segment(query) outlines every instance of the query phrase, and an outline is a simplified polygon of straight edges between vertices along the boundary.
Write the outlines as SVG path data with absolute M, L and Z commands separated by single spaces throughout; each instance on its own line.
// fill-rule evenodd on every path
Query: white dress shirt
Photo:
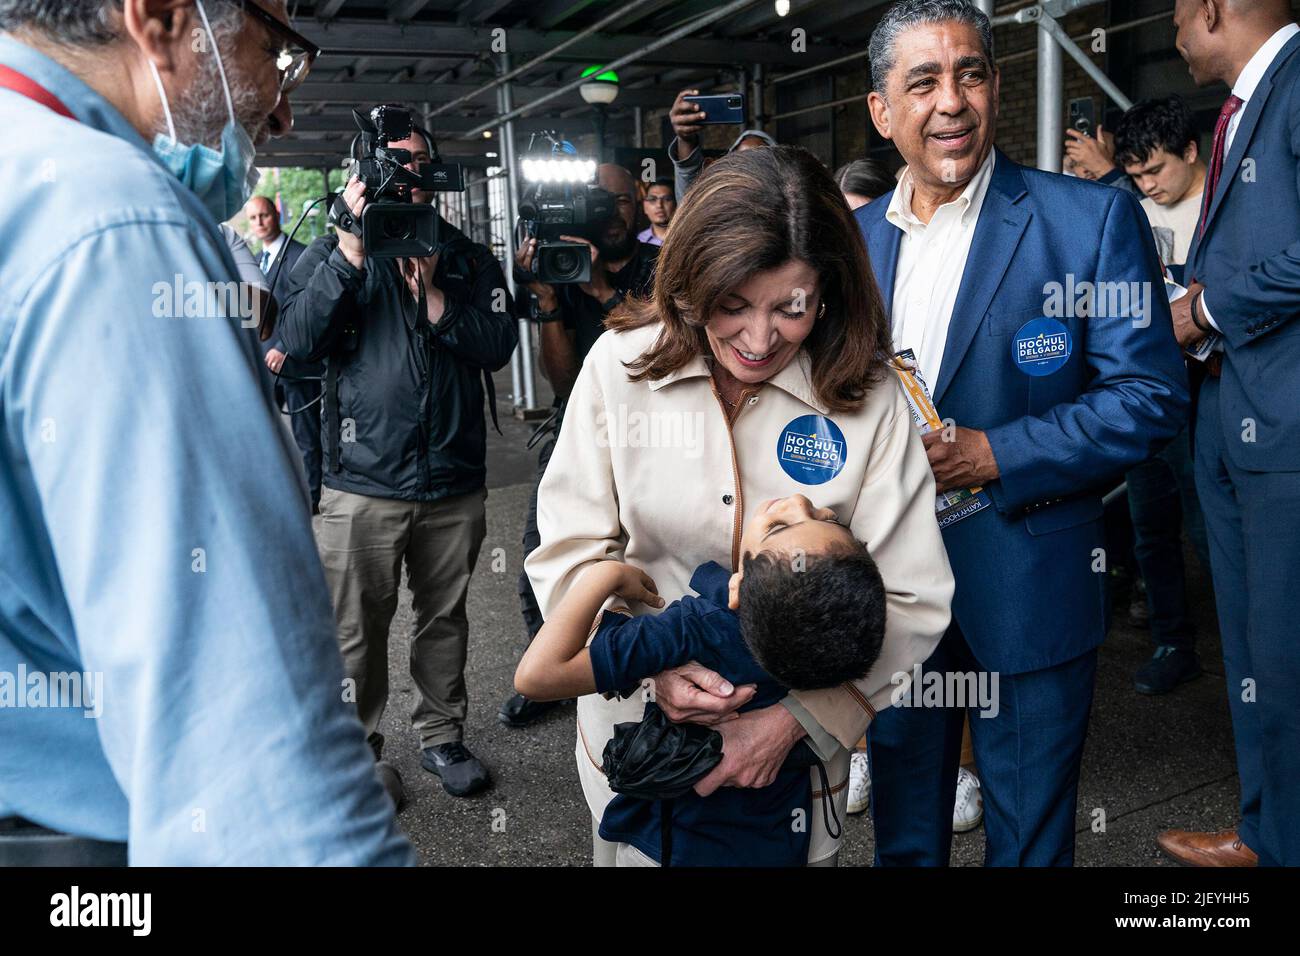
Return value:
M 1232 89 L 1232 94 L 1242 100 L 1242 104 L 1229 119 L 1226 131 L 1224 152 L 1225 166 L 1222 174 L 1232 174 L 1226 167 L 1226 160 L 1231 151 L 1234 139 L 1244 113 L 1261 80 L 1281 50 L 1292 37 L 1300 32 L 1300 25 L 1292 22 L 1275 32 L 1256 52 L 1241 71 Z M 1207 322 L 1218 332 L 1219 328 L 1211 313 L 1207 295 L 1203 294 L 1200 301 L 1201 310 Z
M 928 225 L 915 216 L 912 209 L 914 191 L 913 174 L 910 168 L 902 175 L 884 218 L 902 232 L 892 299 L 891 322 L 895 352 L 911 348 L 917 359 L 920 375 L 933 393 L 942 361 L 949 327 L 974 234 L 994 166 L 993 151 L 959 196 L 936 209 Z
M 1225 149 L 1225 158 L 1231 150 L 1234 138 L 1245 109 L 1263 77 L 1281 50 L 1292 37 L 1300 31 L 1300 25 L 1291 23 L 1280 29 L 1267 40 L 1248 62 L 1239 75 L 1232 89 L 1232 94 L 1242 100 L 1242 104 L 1230 118 L 1226 132 Z
M 284 248 L 287 238 L 286 233 L 280 232 L 274 240 L 263 244 L 262 250 L 263 254 L 269 253 L 269 257 L 265 258 L 265 263 L 264 271 L 269 273 L 282 249 Z

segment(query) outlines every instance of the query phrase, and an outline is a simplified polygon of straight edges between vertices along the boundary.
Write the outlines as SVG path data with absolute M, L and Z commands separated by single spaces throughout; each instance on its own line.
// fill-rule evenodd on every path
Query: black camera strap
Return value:
M 362 235 L 361 224 L 352 214 L 343 196 L 343 191 L 329 194 L 332 198 L 329 207 L 327 219 L 329 225 L 338 227 L 359 237 Z

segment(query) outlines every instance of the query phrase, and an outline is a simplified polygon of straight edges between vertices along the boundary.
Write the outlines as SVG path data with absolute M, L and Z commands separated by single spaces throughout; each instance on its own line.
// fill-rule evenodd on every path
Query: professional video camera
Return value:
M 438 213 L 432 205 L 412 202 L 412 189 L 441 192 L 465 190 L 463 168 L 460 164 L 441 162 L 432 138 L 427 132 L 414 125 L 411 112 L 399 106 L 385 104 L 374 107 L 368 115 L 353 109 L 354 119 L 361 131 L 353 140 L 350 152 L 352 159 L 348 177 L 356 176 L 366 185 L 367 203 L 357 223 L 339 193 L 331 203 L 329 222 L 361 237 L 366 255 L 375 258 L 431 256 L 438 248 Z M 413 132 L 422 135 L 428 143 L 432 159 L 415 174 L 403 166 L 412 160 L 410 150 L 390 147 L 389 143 L 409 139 Z
M 589 282 L 591 278 L 591 255 L 586 243 L 562 240 L 560 236 L 569 235 L 595 241 L 604 225 L 615 213 L 615 196 L 591 183 L 596 171 L 596 162 L 577 158 L 572 145 L 559 139 L 552 133 L 542 133 L 551 144 L 551 150 L 541 154 L 534 153 L 531 141 L 528 155 L 521 163 L 524 185 L 519 201 L 519 239 L 536 238 L 539 242 L 532 264 L 532 275 L 538 281 L 549 284 L 571 284 Z

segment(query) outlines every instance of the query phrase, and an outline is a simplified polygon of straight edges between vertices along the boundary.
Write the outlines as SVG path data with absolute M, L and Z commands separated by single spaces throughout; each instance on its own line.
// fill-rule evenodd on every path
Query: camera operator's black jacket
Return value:
M 434 282 L 447 299 L 444 314 L 436 326 L 417 313 L 417 306 L 392 259 L 366 259 L 364 272 L 356 270 L 339 251 L 336 235 L 315 239 L 293 268 L 278 330 L 290 356 L 305 361 L 326 360 L 326 375 L 322 427 L 325 486 L 376 497 L 427 501 L 471 492 L 485 487 L 485 381 L 491 391 L 490 373 L 505 366 L 517 344 L 517 329 L 502 269 L 491 252 L 444 221 L 438 223 L 443 244 Z

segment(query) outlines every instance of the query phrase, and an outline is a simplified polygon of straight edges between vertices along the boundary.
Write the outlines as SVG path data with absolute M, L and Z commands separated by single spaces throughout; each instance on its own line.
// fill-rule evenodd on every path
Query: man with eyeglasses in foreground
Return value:
M 0 227 L 9 240 L 0 252 L 0 526 L 6 528 L 0 570 L 0 865 L 176 864 L 407 864 L 414 860 L 378 780 L 354 708 L 346 702 L 329 598 L 312 536 L 302 469 L 261 378 L 256 316 L 216 225 L 239 210 L 251 191 L 254 145 L 289 131 L 293 120 L 286 94 L 302 80 L 317 50 L 290 29 L 278 0 L 0 0 L 0 125 L 7 133 L 0 174 L 17 187 L 0 196 Z M 295 493 L 304 507 L 283 507 Z

